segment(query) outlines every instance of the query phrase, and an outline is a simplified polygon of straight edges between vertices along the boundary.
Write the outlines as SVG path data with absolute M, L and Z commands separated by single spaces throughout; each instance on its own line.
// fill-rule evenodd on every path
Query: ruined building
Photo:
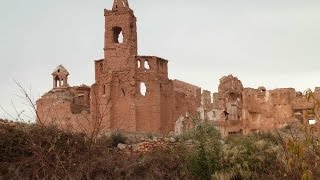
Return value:
M 300 92 L 296 92 L 294 88 L 287 88 L 268 90 L 264 87 L 260 87 L 256 89 L 250 88 L 244 88 L 241 81 L 231 75 L 229 75 L 220 79 L 220 84 L 218 89 L 218 93 L 213 94 L 212 103 L 210 100 L 209 92 L 203 93 L 202 97 L 206 100 L 203 105 L 206 118 L 219 128 L 223 135 L 236 134 L 248 134 L 253 132 L 268 131 L 283 127 L 295 121 L 298 121 L 304 124 L 313 124 L 315 120 L 315 115 L 309 112 L 314 108 L 314 103 L 307 100 L 305 96 Z M 320 89 L 316 87 L 314 94 L 315 98 L 320 99 Z
M 53 89 L 41 97 L 37 102 L 38 121 L 47 125 L 54 124 L 62 128 L 78 131 L 98 130 L 104 132 L 115 131 L 166 134 L 173 132 L 179 134 L 190 127 L 190 120 L 199 112 L 202 118 L 206 118 L 213 124 L 220 129 L 223 135 L 238 133 L 244 134 L 256 131 L 269 130 L 283 126 L 295 120 L 307 121 L 304 114 L 312 105 L 307 103 L 302 96 L 293 89 L 280 89 L 268 91 L 263 87 L 256 89 L 244 88 L 240 80 L 232 76 L 223 77 L 220 81 L 219 92 L 213 94 L 208 91 L 201 92 L 201 88 L 178 80 L 169 80 L 168 75 L 168 60 L 155 56 L 139 56 L 137 49 L 137 36 L 136 17 L 126 0 L 114 0 L 112 10 L 104 10 L 105 20 L 104 59 L 95 61 L 95 82 L 91 87 L 84 85 L 71 87 L 68 82 L 69 73 L 61 64 L 52 72 L 53 82 Z

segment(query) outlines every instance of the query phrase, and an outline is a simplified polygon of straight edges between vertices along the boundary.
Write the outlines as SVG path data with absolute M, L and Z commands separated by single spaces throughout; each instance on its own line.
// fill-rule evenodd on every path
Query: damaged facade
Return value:
M 260 87 L 256 89 L 250 88 L 244 88 L 241 81 L 231 75 L 229 75 L 220 79 L 220 83 L 218 93 L 213 93 L 211 103 L 210 100 L 209 92 L 203 93 L 202 95 L 205 100 L 203 104 L 205 117 L 221 130 L 222 135 L 226 136 L 232 134 L 247 134 L 255 132 L 269 131 L 287 126 L 291 123 L 298 121 L 304 124 L 309 124 L 315 119 L 314 115 L 310 112 L 314 107 L 314 103 L 308 101 L 306 97 L 301 92 L 297 92 L 292 88 L 285 88 L 270 90 L 268 90 L 264 87 Z M 320 89 L 316 88 L 314 94 L 317 99 L 320 99 Z
M 269 130 L 281 127 L 297 119 L 307 123 L 305 112 L 313 105 L 306 102 L 304 97 L 293 89 L 279 89 L 267 91 L 263 86 L 257 89 L 244 88 L 240 80 L 230 75 L 221 79 L 218 93 L 212 93 L 194 85 L 178 80 L 169 80 L 168 75 L 168 61 L 162 58 L 154 56 L 139 56 L 137 49 L 137 35 L 136 18 L 129 6 L 127 0 L 114 0 L 112 10 L 105 10 L 105 30 L 104 59 L 95 61 L 95 82 L 91 87 L 84 85 L 72 87 L 68 84 L 68 78 L 69 72 L 60 64 L 52 74 L 53 78 L 53 89 L 41 97 L 37 102 L 38 121 L 47 125 L 54 124 L 62 128 L 78 131 L 98 130 L 105 132 L 115 131 L 164 134 L 174 133 L 179 134 L 192 126 L 191 119 L 199 113 L 204 118 L 219 128 L 223 135 L 238 133 L 245 134 L 252 132 Z

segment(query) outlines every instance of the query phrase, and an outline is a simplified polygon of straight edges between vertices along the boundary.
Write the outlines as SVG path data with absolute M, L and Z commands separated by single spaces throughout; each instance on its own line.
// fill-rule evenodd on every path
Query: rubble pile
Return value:
M 118 148 L 119 150 L 129 154 L 132 153 L 137 153 L 137 154 L 150 152 L 151 151 L 155 149 L 167 148 L 168 147 L 171 145 L 173 145 L 176 143 L 176 139 L 174 138 L 155 138 L 151 140 L 143 140 L 142 142 L 134 144 L 118 144 Z

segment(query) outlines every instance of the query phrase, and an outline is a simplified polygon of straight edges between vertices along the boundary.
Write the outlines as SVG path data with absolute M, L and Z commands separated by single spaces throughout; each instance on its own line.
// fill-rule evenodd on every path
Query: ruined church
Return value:
M 224 137 L 231 134 L 246 134 L 259 131 L 267 131 L 284 126 L 294 121 L 299 121 L 307 123 L 315 118 L 307 115 L 307 111 L 312 108 L 312 104 L 307 101 L 301 92 L 297 92 L 292 88 L 269 90 L 263 87 L 255 88 L 244 88 L 240 80 L 230 75 L 221 78 L 218 93 L 212 93 L 197 86 L 178 80 L 172 80 L 168 78 L 168 60 L 155 56 L 142 56 L 138 54 L 136 18 L 127 0 L 114 0 L 112 10 L 104 10 L 105 21 L 104 52 L 104 59 L 94 61 L 95 73 L 95 83 L 91 86 L 70 86 L 68 80 L 69 72 L 63 65 L 59 65 L 52 74 L 53 88 L 39 99 L 36 103 L 37 107 L 38 121 L 46 125 L 56 125 L 61 128 L 77 131 L 87 131 L 97 129 L 104 132 L 120 131 L 130 133 L 150 133 L 165 135 L 170 133 L 179 134 L 191 127 L 191 120 L 198 115 L 207 120 L 218 128 Z M 316 88 L 316 95 L 320 95 L 320 90 Z

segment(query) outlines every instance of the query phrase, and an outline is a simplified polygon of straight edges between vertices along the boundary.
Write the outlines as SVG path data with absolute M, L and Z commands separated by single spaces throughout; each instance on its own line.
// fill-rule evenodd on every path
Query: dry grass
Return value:
M 170 149 L 160 149 L 144 154 L 138 154 L 130 155 L 120 152 L 114 148 L 110 148 L 112 141 L 108 138 L 100 138 L 92 147 L 85 134 L 78 134 L 61 131 L 54 127 L 45 127 L 34 125 L 20 125 L 13 127 L 6 125 L 0 125 L 0 179 L 91 179 L 163 179 L 192 178 L 186 169 L 186 163 L 181 153 L 175 152 L 180 148 Z
M 150 152 L 138 154 L 126 154 L 127 151 L 120 151 L 113 146 L 120 140 L 124 140 L 119 134 L 115 136 L 97 138 L 93 142 L 89 135 L 62 131 L 55 127 L 46 127 L 39 125 L 19 123 L 14 125 L 0 121 L 0 179 L 210 179 L 213 173 L 215 178 L 226 179 L 238 178 L 247 179 L 294 179 L 319 177 L 318 167 L 320 150 L 319 143 L 319 137 L 307 131 L 297 131 L 298 135 L 304 134 L 303 138 L 288 142 L 285 135 L 283 139 L 271 134 L 257 134 L 249 136 L 233 137 L 226 139 L 221 139 L 213 133 L 198 131 L 193 136 L 188 136 L 193 142 L 192 146 L 185 144 L 183 137 L 178 138 L 178 142 L 164 148 L 158 148 Z M 221 148 L 213 142 L 223 142 Z M 310 138 L 315 140 L 309 142 Z M 312 128 L 304 128 L 307 130 Z

